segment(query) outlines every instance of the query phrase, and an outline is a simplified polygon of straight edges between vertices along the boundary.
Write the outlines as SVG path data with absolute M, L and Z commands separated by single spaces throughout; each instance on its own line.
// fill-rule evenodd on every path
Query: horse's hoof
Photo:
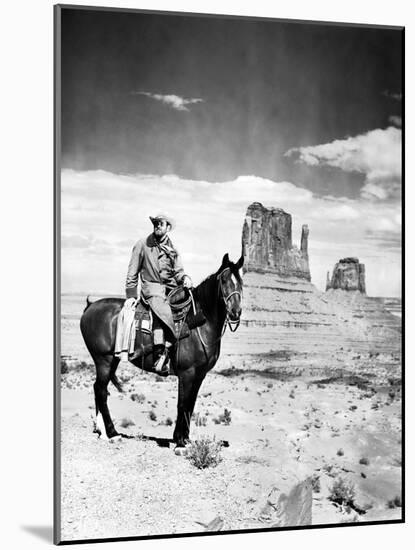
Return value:
M 117 443 L 121 441 L 122 441 L 122 436 L 119 434 L 116 435 L 108 439 L 109 442 L 112 443 Z
M 185 447 L 182 447 L 176 446 L 174 450 L 175 454 L 179 456 L 186 456 L 188 451 L 189 450 Z

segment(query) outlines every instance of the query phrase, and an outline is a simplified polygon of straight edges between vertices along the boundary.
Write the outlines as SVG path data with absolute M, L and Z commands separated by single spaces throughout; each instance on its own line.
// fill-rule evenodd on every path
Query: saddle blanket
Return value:
M 120 357 L 122 361 L 128 361 L 133 354 L 135 358 L 151 353 L 153 347 L 151 338 L 153 323 L 153 315 L 151 309 L 140 301 L 139 301 L 129 307 L 124 306 L 118 316 L 115 349 L 115 356 Z M 181 339 L 188 337 L 191 329 L 204 324 L 206 320 L 203 314 L 199 312 L 195 315 L 187 309 L 184 315 L 174 322 L 175 326 L 176 338 Z

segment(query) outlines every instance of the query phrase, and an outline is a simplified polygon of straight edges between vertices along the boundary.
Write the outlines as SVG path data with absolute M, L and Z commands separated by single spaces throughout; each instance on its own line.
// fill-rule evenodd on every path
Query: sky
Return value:
M 401 287 L 402 32 L 396 28 L 352 27 L 264 20 L 64 9 L 62 16 L 62 146 L 61 156 L 62 264 L 62 292 L 123 293 L 127 266 L 133 244 L 152 230 L 148 217 L 164 211 L 176 218 L 177 226 L 170 236 L 183 257 L 186 270 L 196 283 L 218 268 L 222 257 L 227 251 L 236 262 L 241 250 L 241 234 L 246 208 L 254 201 L 286 210 L 293 216 L 293 243 L 299 244 L 302 223 L 310 227 L 309 248 L 312 281 L 320 290 L 325 288 L 326 274 L 341 257 L 355 256 L 366 265 L 367 290 L 369 295 L 400 296 Z

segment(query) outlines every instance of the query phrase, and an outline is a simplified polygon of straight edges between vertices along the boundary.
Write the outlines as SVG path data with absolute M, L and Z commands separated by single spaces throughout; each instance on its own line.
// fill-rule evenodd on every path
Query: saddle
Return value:
M 202 311 L 194 313 L 192 309 L 192 298 L 189 290 L 183 287 L 177 287 L 170 292 L 167 297 L 171 308 L 176 331 L 176 336 L 177 340 L 181 340 L 189 336 L 192 329 L 202 325 L 207 321 Z M 136 306 L 134 321 L 135 325 L 135 331 L 132 331 L 136 341 L 130 347 L 130 360 L 145 356 L 151 353 L 153 349 L 152 338 L 151 338 L 153 327 L 153 314 L 147 301 L 142 296 Z

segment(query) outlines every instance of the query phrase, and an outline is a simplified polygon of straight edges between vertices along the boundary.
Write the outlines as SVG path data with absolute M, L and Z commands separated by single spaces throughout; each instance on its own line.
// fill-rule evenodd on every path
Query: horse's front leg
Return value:
M 201 384 L 206 374 L 201 375 L 197 373 L 196 369 L 193 367 L 178 374 L 178 394 L 177 415 L 176 424 L 173 436 L 174 441 L 178 447 L 184 447 L 189 441 L 190 424 L 198 392 Z

